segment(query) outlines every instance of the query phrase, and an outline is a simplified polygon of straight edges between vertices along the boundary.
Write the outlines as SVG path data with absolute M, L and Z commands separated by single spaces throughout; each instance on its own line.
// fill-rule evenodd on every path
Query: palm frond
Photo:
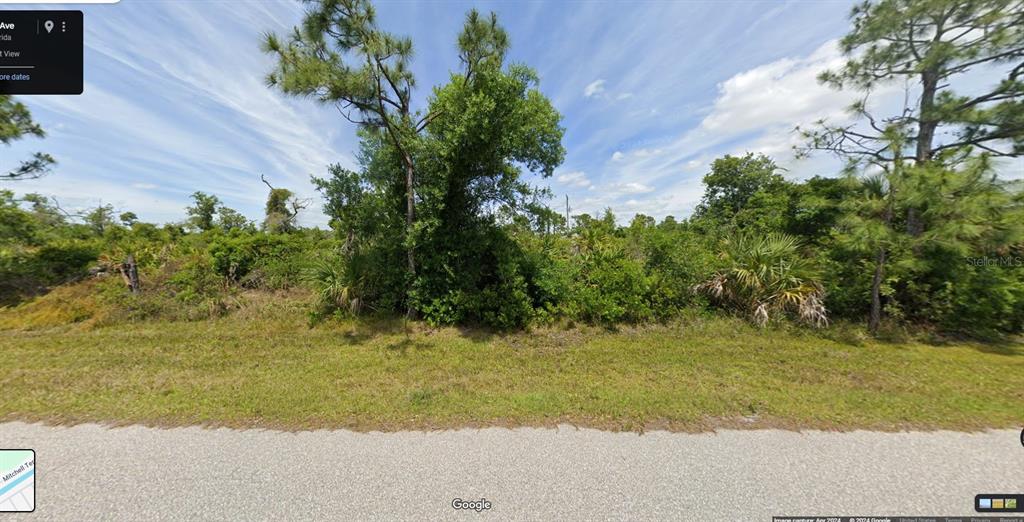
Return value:
M 722 241 L 722 257 L 731 265 L 708 280 L 693 287 L 693 291 L 705 294 L 721 305 L 734 308 L 748 315 L 754 323 L 764 327 L 771 319 L 773 314 L 793 313 L 799 321 L 816 326 L 824 326 L 828 324 L 819 272 L 812 262 L 801 254 L 802 243 L 793 236 L 775 233 L 762 236 L 739 234 Z

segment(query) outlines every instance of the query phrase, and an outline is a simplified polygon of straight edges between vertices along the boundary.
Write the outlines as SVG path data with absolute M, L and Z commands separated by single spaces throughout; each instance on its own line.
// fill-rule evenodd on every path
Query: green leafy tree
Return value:
M 364 238 L 374 232 L 374 225 L 371 189 L 368 182 L 358 173 L 335 164 L 328 166 L 328 177 L 324 178 L 313 177 L 311 181 L 324 198 L 324 213 L 331 218 L 331 225 L 344 239 L 343 251 L 349 252 L 353 250 L 360 235 Z
M 897 160 L 879 174 L 858 177 L 851 173 L 848 183 L 855 188 L 852 195 L 842 204 L 845 211 L 838 240 L 843 248 L 873 256 L 869 327 L 872 332 L 878 331 L 885 309 L 900 316 L 927 317 L 937 287 L 952 284 L 957 272 L 967 270 L 965 258 L 1007 251 L 1024 240 L 1024 222 L 1021 218 L 1021 193 L 1013 184 L 1001 181 L 992 174 L 991 160 L 986 154 L 969 160 L 954 169 L 935 162 L 919 165 Z M 907 208 L 919 206 L 922 201 L 928 202 L 925 212 L 918 216 L 924 226 L 924 232 L 915 236 L 904 227 Z M 935 271 L 937 267 L 949 266 L 953 259 L 951 270 Z M 933 289 L 926 286 L 932 280 Z M 883 298 L 891 300 L 887 306 Z
M 904 235 L 892 225 L 898 209 L 897 194 L 902 195 L 899 176 L 874 175 L 861 178 L 852 177 L 849 184 L 854 187 L 855 197 L 849 199 L 846 204 L 847 213 L 844 218 L 844 226 L 846 233 L 840 238 L 855 251 L 874 256 L 872 271 L 869 328 L 872 333 L 877 332 L 881 324 L 883 283 L 885 282 L 886 269 L 894 251 L 906 244 Z
M 217 207 L 217 214 L 216 225 L 225 231 L 238 230 L 254 230 L 255 228 L 252 222 L 241 213 L 227 206 L 221 205 Z
M 261 180 L 268 186 L 269 190 L 265 211 L 263 226 L 265 230 L 271 233 L 286 233 L 298 230 L 297 219 L 299 212 L 305 208 L 308 202 L 297 198 L 293 192 L 287 189 L 273 187 L 265 177 L 261 176 Z
M 188 222 L 190 226 L 197 230 L 202 231 L 212 230 L 215 225 L 215 215 L 220 204 L 220 200 L 216 196 L 197 191 L 190 195 L 193 201 L 193 205 L 186 208 L 186 212 L 189 217 Z
M 839 223 L 843 214 L 842 203 L 848 198 L 853 196 L 854 189 L 840 177 L 827 177 L 815 176 L 801 183 L 792 184 L 789 205 L 785 215 L 787 233 L 801 237 L 810 244 L 820 244 L 827 241 Z
M 30 244 L 36 242 L 37 231 L 38 225 L 30 213 L 21 208 L 13 192 L 9 190 L 0 190 L 0 247 L 12 244 Z
M 437 323 L 476 320 L 504 326 L 528 320 L 532 303 L 526 288 L 522 253 L 502 227 L 525 221 L 548 230 L 559 220 L 542 204 L 546 193 L 525 181 L 527 171 L 548 177 L 564 157 L 559 114 L 537 88 L 537 75 L 525 66 L 503 64 L 509 38 L 493 14 L 486 16 L 470 10 L 458 39 L 461 69 L 451 74 L 448 83 L 434 90 L 415 148 L 405 152 L 386 134 L 365 126 L 361 131 L 360 169 L 357 173 L 332 165 L 326 178 L 312 180 L 325 199 L 325 211 L 347 247 L 349 261 L 374 270 L 374 274 L 353 274 L 352 278 L 368 282 L 395 281 L 394 273 L 384 274 L 387 263 L 362 263 L 363 256 L 394 259 L 394 233 L 402 234 L 397 218 L 406 192 L 394 172 L 403 165 L 403 154 L 410 151 L 416 167 L 417 218 L 411 238 L 417 247 L 417 267 L 413 278 L 405 278 L 406 306 Z
M 86 213 L 82 218 L 95 234 L 102 235 L 112 228 L 117 226 L 115 219 L 115 211 L 112 205 L 108 204 L 106 205 L 99 205 Z
M 294 195 L 290 190 L 281 188 L 272 188 L 268 195 L 265 211 L 264 227 L 268 232 L 275 233 L 281 233 L 293 231 L 295 228 L 295 218 L 297 214 L 297 209 L 293 209 L 289 203 L 294 200 Z
M 45 133 L 41 126 L 32 119 L 31 113 L 25 105 L 16 101 L 10 95 L 0 95 L 0 143 L 7 145 L 28 136 L 45 137 Z M 50 172 L 56 163 L 53 157 L 44 153 L 36 153 L 28 160 L 24 161 L 16 168 L 3 175 L 0 175 L 0 180 L 21 180 L 38 178 Z
M 119 214 L 118 218 L 123 226 L 130 227 L 138 222 L 138 216 L 134 212 L 129 211 Z
M 539 233 L 546 234 L 551 234 L 557 231 L 564 231 L 566 228 L 566 221 L 564 215 L 560 212 L 547 206 L 539 196 L 532 201 L 527 202 L 523 205 L 521 214 L 516 214 L 514 219 L 518 219 L 528 224 L 531 229 Z
M 713 228 L 721 226 L 742 228 L 753 227 L 765 230 L 780 230 L 785 224 L 781 221 L 788 203 L 790 186 L 778 172 L 778 168 L 772 159 L 766 156 L 749 153 L 742 157 L 728 155 L 713 162 L 710 173 L 704 177 L 705 193 L 694 213 L 694 221 Z
M 445 310 L 435 315 L 438 321 L 477 320 L 505 327 L 528 321 L 532 304 L 524 274 L 525 262 L 516 246 L 498 223 L 533 222 L 538 227 L 549 227 L 554 218 L 542 203 L 547 193 L 524 180 L 526 171 L 548 178 L 564 158 L 559 114 L 537 87 L 538 77 L 523 64 L 504 65 L 509 39 L 494 13 L 485 16 L 472 9 L 467 15 L 458 42 L 461 70 L 451 74 L 448 83 L 435 89 L 428 108 L 434 116 L 427 127 L 418 160 L 421 169 L 419 243 L 424 245 L 420 273 L 413 288 L 415 305 L 426 310 Z
M 918 216 L 923 230 L 919 235 L 910 234 L 911 272 L 897 294 L 906 310 L 905 315 L 918 322 L 936 321 L 948 329 L 959 323 L 962 330 L 982 330 L 1004 329 L 993 316 L 1001 313 L 1019 318 L 1024 311 L 1024 276 L 1012 266 L 1002 268 L 1004 274 L 996 275 L 989 272 L 989 284 L 979 279 L 965 277 L 973 271 L 968 261 L 972 257 L 997 258 L 1024 247 L 1024 215 L 1021 211 L 1022 196 L 1020 183 L 1001 180 L 996 176 L 991 156 L 984 154 L 970 159 L 953 168 L 935 162 L 911 166 L 905 176 L 905 206 L 922 210 Z M 1003 311 L 992 298 L 1001 291 L 1007 276 L 1016 279 L 1016 303 L 1009 303 L 1016 311 Z M 981 306 L 963 306 L 983 302 L 993 305 L 986 310 Z M 938 310 L 943 301 L 951 307 L 946 310 Z

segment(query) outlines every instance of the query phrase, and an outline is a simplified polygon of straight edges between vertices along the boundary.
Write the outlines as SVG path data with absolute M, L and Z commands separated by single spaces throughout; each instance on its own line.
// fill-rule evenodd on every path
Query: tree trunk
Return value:
M 566 235 L 570 234 L 569 233 L 570 228 L 570 214 L 569 197 L 566 193 L 566 211 L 565 220 L 566 218 L 565 227 Z
M 932 159 L 935 133 L 939 122 L 933 113 L 938 83 L 938 75 L 937 71 L 928 70 L 921 73 L 922 93 L 918 111 L 919 122 L 915 158 L 915 165 L 924 165 Z M 918 237 L 925 231 L 919 215 L 919 210 L 912 206 L 907 209 L 906 231 L 912 237 Z
M 413 239 L 413 228 L 415 216 L 414 187 L 414 167 L 411 158 L 408 153 L 403 153 L 403 161 L 405 165 L 406 173 L 407 202 L 406 209 L 406 230 L 407 252 L 407 262 L 410 275 L 414 277 L 416 273 Z M 407 305 L 407 318 L 411 319 L 415 317 L 415 310 L 410 301 Z
M 886 258 L 886 252 L 884 247 L 880 247 L 876 259 L 876 265 L 871 289 L 872 299 L 869 323 L 869 330 L 872 334 L 876 334 L 879 328 L 881 320 L 881 297 L 880 293 L 882 280 L 884 275 L 884 266 Z
M 129 254 L 120 267 L 120 271 L 128 289 L 132 294 L 138 294 L 140 290 L 140 284 L 138 274 L 137 265 L 133 255 Z
M 928 70 L 921 73 L 922 94 L 918 110 L 919 120 L 915 159 L 917 164 L 922 164 L 931 160 L 935 133 L 939 122 L 933 113 L 934 109 L 934 102 L 937 91 L 938 81 L 938 72 Z

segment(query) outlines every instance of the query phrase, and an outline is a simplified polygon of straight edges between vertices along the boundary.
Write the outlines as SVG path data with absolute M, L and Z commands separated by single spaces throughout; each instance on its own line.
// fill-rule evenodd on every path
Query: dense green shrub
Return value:
M 623 252 L 614 250 L 594 252 L 579 259 L 580 266 L 571 288 L 571 297 L 563 308 L 572 317 L 593 323 L 612 324 L 619 322 L 637 322 L 653 318 L 653 313 L 650 301 L 652 286 L 651 278 L 646 274 L 640 261 L 625 256 Z
M 186 302 L 195 302 L 221 294 L 227 290 L 227 280 L 213 269 L 213 258 L 204 252 L 195 252 L 177 261 L 179 264 L 169 280 L 170 286 L 174 289 L 176 297 L 180 300 Z
M 332 250 L 333 244 L 313 231 L 307 234 L 270 234 L 252 231 L 233 230 L 230 234 L 212 234 L 209 244 L 213 270 L 220 275 L 244 286 L 256 288 L 284 288 L 296 285 L 302 281 L 304 271 L 308 270 L 318 258 Z
M 484 324 L 501 329 L 517 328 L 529 324 L 534 316 L 534 307 L 526 279 L 522 273 L 519 259 L 507 258 L 499 261 L 495 275 L 495 280 L 476 295 L 471 297 L 473 304 L 471 308 L 473 315 Z
M 660 319 L 670 318 L 689 308 L 702 308 L 706 304 L 702 296 L 693 293 L 691 289 L 719 267 L 721 261 L 716 254 L 712 241 L 697 234 L 685 226 L 668 222 L 656 227 L 651 219 L 636 219 L 626 232 L 634 248 L 643 257 L 645 269 L 650 277 L 650 302 L 653 315 Z
M 87 275 L 88 269 L 97 259 L 99 248 L 94 242 L 71 240 L 61 240 L 38 247 L 18 246 L 0 247 L 0 304 L 15 304 L 26 297 L 38 294 L 53 286 L 77 280 Z
M 819 263 L 822 268 L 822 280 L 825 296 L 825 305 L 830 314 L 834 317 L 839 317 L 862 322 L 868 316 L 871 296 L 871 279 L 863 275 L 871 273 L 872 267 L 867 263 L 858 259 L 855 255 L 839 248 L 835 248 L 819 257 Z
M 318 321 L 330 315 L 356 315 L 362 311 L 363 301 L 358 279 L 354 275 L 353 264 L 338 256 L 331 256 L 317 261 L 313 266 L 307 269 L 306 278 L 316 293 L 317 300 L 312 311 L 311 316 L 314 321 Z
M 913 280 L 906 285 L 905 312 L 913 321 L 939 325 L 947 331 L 986 336 L 1018 332 L 1024 329 L 1024 258 L 1010 253 L 981 255 L 962 257 L 950 252 L 934 261 Z
M 465 229 L 447 234 L 434 234 L 429 249 L 420 261 L 422 268 L 417 275 L 411 294 L 412 304 L 430 324 L 476 323 L 503 329 L 526 326 L 533 318 L 534 299 L 530 294 L 528 259 L 521 246 L 509 236 L 509 231 L 498 227 L 482 227 Z
M 572 242 L 566 237 L 548 235 L 539 237 L 532 234 L 523 234 L 517 237 L 517 241 L 523 248 L 523 261 L 520 267 L 527 285 L 527 293 L 531 296 L 535 319 L 541 322 L 550 322 L 564 315 L 563 305 L 569 300 L 577 266 L 572 261 Z
M 775 184 L 789 207 L 765 204 L 757 191 L 743 201 L 745 216 L 761 215 L 757 220 L 733 217 L 725 206 L 715 219 L 661 220 L 639 215 L 622 227 L 609 211 L 599 218 L 577 215 L 572 226 L 551 210 L 534 204 L 483 215 L 451 210 L 450 202 L 464 201 L 470 194 L 448 192 L 443 178 L 427 182 L 414 237 L 405 237 L 402 216 L 386 210 L 404 205 L 401 185 L 382 185 L 386 190 L 370 193 L 357 174 L 343 172 L 324 188 L 341 208 L 332 222 L 333 232 L 299 228 L 286 233 L 270 233 L 248 226 L 186 231 L 180 224 L 156 225 L 130 220 L 124 225 L 111 221 L 109 209 L 93 213 L 89 224 L 71 222 L 40 197 L 27 195 L 25 209 L 8 193 L 0 193 L 0 306 L 16 305 L 61 284 L 96 275 L 85 287 L 97 289 L 104 305 L 89 313 L 62 313 L 57 316 L 111 320 L 192 319 L 215 317 L 239 307 L 244 289 L 279 290 L 302 285 L 313 289 L 312 319 L 361 314 L 397 315 L 409 310 L 432 325 L 473 324 L 505 330 L 561 321 L 610 325 L 676 318 L 721 309 L 735 310 L 761 323 L 784 317 L 823 325 L 822 305 L 833 318 L 863 322 L 869 311 L 875 247 L 884 244 L 888 258 L 880 285 L 885 317 L 894 328 L 925 326 L 929 331 L 991 337 L 1024 331 L 1024 270 L 1017 216 L 1024 205 L 1019 190 L 1009 187 L 990 190 L 998 203 L 953 220 L 946 215 L 965 211 L 952 203 L 933 204 L 928 223 L 962 223 L 915 239 L 901 233 L 872 240 L 863 233 L 876 203 L 837 179 Z M 143 291 L 135 296 L 126 292 L 117 268 L 130 255 L 138 262 Z M 389 180 L 389 155 L 374 156 L 381 180 Z M 408 271 L 407 245 L 415 242 L 416 274 Z M 1000 226 L 980 226 L 995 212 Z M 798 231 L 795 236 L 761 230 L 774 228 Z M 769 224 L 782 211 L 787 225 Z M 971 230 L 987 231 L 974 238 Z
M 757 324 L 762 326 L 786 313 L 803 322 L 820 327 L 828 324 L 827 312 L 824 303 L 824 291 L 820 281 L 821 274 L 814 260 L 801 251 L 802 244 L 797 238 L 783 234 L 770 234 L 766 236 L 739 233 L 723 239 L 721 255 L 726 266 L 694 289 L 711 297 L 716 303 L 744 314 Z
M 91 242 L 69 241 L 62 241 L 47 244 L 39 248 L 27 259 L 28 269 L 42 280 L 48 284 L 58 284 L 79 278 L 85 275 L 90 264 L 96 261 L 99 251 L 98 246 Z

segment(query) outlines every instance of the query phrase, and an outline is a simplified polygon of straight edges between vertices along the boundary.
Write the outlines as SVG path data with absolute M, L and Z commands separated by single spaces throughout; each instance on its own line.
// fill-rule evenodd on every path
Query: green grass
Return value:
M 116 424 L 252 426 L 289 429 L 342 428 L 385 430 L 495 425 L 549 425 L 563 422 L 609 429 L 705 430 L 723 426 L 843 429 L 974 429 L 1019 426 L 1024 419 L 1024 349 L 1018 344 L 993 345 L 964 343 L 937 345 L 831 340 L 807 331 L 760 330 L 730 319 L 696 320 L 686 324 L 609 331 L 584 328 L 501 335 L 472 330 L 415 328 L 407 332 L 401 323 L 344 323 L 307 327 L 299 313 L 273 318 L 242 315 L 197 322 L 140 323 L 91 329 L 69 327 L 39 331 L 0 331 L 0 419 L 38 420 L 53 423 L 99 422 Z

